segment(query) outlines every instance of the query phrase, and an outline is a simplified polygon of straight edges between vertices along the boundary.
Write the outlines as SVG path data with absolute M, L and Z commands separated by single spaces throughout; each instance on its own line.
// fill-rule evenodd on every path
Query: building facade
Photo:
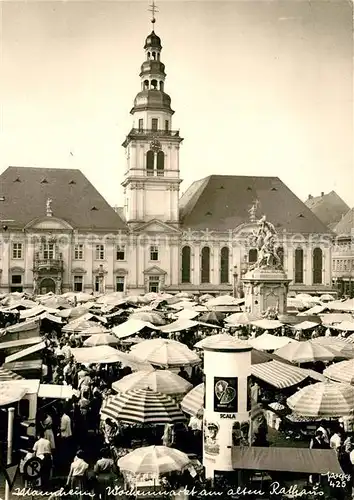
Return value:
M 131 111 L 133 125 L 123 144 L 126 154 L 126 170 L 122 184 L 124 188 L 124 208 L 114 211 L 79 170 L 9 167 L 0 177 L 1 261 L 0 292 L 25 291 L 38 293 L 76 291 L 100 293 L 113 291 L 132 294 L 163 290 L 220 293 L 240 293 L 242 275 L 257 259 L 254 237 L 258 219 L 265 213 L 278 232 L 278 251 L 291 282 L 290 289 L 318 294 L 332 289 L 332 233 L 277 177 L 258 177 L 213 175 L 197 181 L 180 198 L 180 175 L 179 152 L 183 139 L 173 127 L 173 113 L 170 96 L 165 92 L 165 68 L 161 58 L 162 47 L 160 38 L 152 31 L 144 45 L 145 56 L 140 73 L 140 88 Z
M 354 297 L 354 209 L 352 209 L 347 212 L 339 223 L 335 226 L 334 230 L 336 234 L 335 243 L 333 247 L 333 267 L 332 271 L 333 279 L 333 286 L 337 289 L 340 296 L 345 296 Z

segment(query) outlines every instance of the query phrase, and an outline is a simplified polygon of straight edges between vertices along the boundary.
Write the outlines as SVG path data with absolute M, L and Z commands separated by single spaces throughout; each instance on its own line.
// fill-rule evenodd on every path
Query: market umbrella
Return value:
M 102 407 L 101 412 L 101 416 L 130 423 L 159 424 L 184 422 L 185 419 L 176 402 L 168 396 L 148 389 L 134 389 L 125 393 L 121 393 L 114 396 L 109 400 L 107 404 Z
M 351 385 L 331 382 L 321 382 L 308 386 L 300 390 L 286 400 L 290 409 L 303 416 L 322 417 L 338 417 L 348 415 L 351 413 L 354 407 L 354 389 Z
M 130 304 L 136 305 L 143 304 L 147 304 L 149 301 L 149 299 L 147 299 L 143 296 L 129 296 L 126 298 L 126 302 Z
M 146 361 L 154 365 L 166 367 L 174 367 L 199 364 L 200 358 L 183 343 L 172 340 L 159 338 L 157 339 L 150 339 L 132 347 L 131 350 L 132 354 L 141 360 Z
M 117 392 L 126 392 L 133 389 L 145 389 L 149 388 L 157 392 L 168 395 L 186 394 L 193 386 L 190 383 L 178 375 L 168 370 L 155 370 L 151 371 L 139 371 L 128 375 L 117 381 L 112 384 L 112 388 Z
M 92 301 L 93 297 L 91 294 L 86 293 L 82 292 L 78 292 L 75 296 L 78 303 L 86 302 L 91 301 Z
M 93 324 L 95 325 L 89 327 L 86 329 L 80 331 L 80 335 L 85 336 L 83 335 L 90 336 L 94 335 L 105 334 L 110 333 L 110 331 L 101 324 Z
M 224 314 L 220 312 L 216 311 L 207 311 L 209 312 L 205 312 L 204 314 L 200 316 L 199 321 L 206 323 L 213 323 L 220 324 L 224 316 Z
M 248 339 L 246 342 L 254 348 L 260 350 L 273 350 L 278 349 L 292 342 L 297 342 L 293 339 L 289 338 L 285 336 L 276 336 L 268 333 L 264 333 L 257 337 L 252 339 Z
M 181 407 L 183 411 L 189 415 L 193 416 L 197 416 L 203 410 L 204 406 L 204 396 L 205 392 L 204 383 L 201 383 L 188 392 L 181 402 Z
M 331 361 L 340 354 L 328 346 L 324 346 L 318 343 L 314 343 L 313 341 L 309 340 L 310 341 L 298 342 L 299 343 L 292 342 L 274 352 L 276 355 L 293 363 L 304 363 L 320 361 Z
M 163 325 L 167 322 L 161 317 L 161 315 L 156 312 L 144 312 L 146 311 L 140 312 L 141 311 L 137 312 L 134 312 L 134 313 L 130 315 L 129 319 L 137 319 L 142 321 L 151 323 L 155 325 Z
M 231 325 L 237 326 L 240 325 L 247 325 L 254 321 L 258 319 L 257 316 L 250 313 L 243 312 L 239 312 L 231 315 L 225 318 L 225 322 Z
M 323 302 L 327 302 L 335 300 L 333 299 L 335 298 L 331 295 L 329 294 L 325 294 L 320 296 L 320 300 Z
M 343 331 L 347 331 L 354 332 L 354 321 L 342 321 L 341 323 L 333 325 L 332 328 L 338 330 Z
M 328 378 L 336 382 L 351 384 L 354 384 L 354 360 L 352 359 L 348 361 L 344 361 L 337 363 L 333 364 L 324 370 L 323 374 Z
M 296 330 L 306 330 L 318 327 L 318 323 L 307 321 L 302 321 L 302 322 L 295 325 L 292 327 Z
M 149 446 L 136 449 L 118 460 L 118 465 L 121 470 L 128 471 L 134 474 L 150 474 L 159 475 L 174 471 L 180 471 L 190 464 L 190 459 L 186 454 L 176 449 L 164 446 Z
M 313 338 L 312 342 L 317 343 L 329 348 L 330 350 L 334 350 L 344 357 L 349 358 L 354 358 L 354 345 L 347 340 L 349 339 L 344 339 L 341 337 L 318 337 L 314 339 Z
M 265 330 L 269 330 L 276 329 L 282 327 L 282 323 L 280 321 L 276 320 L 272 320 L 264 318 L 257 321 L 253 321 L 252 324 L 252 325 Z
M 6 382 L 0 382 L 0 406 L 4 406 L 21 400 L 26 393 L 26 389 L 22 386 L 17 386 L 11 383 L 11 380 Z
M 119 344 L 119 339 L 116 337 L 108 333 L 104 333 L 102 334 L 95 334 L 90 337 L 84 341 L 84 346 L 87 347 L 91 347 L 105 345 L 115 345 Z

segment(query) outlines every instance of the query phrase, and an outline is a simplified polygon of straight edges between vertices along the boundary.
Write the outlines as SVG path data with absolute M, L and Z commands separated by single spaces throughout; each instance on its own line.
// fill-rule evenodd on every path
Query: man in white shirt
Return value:
M 52 467 L 52 453 L 51 444 L 49 440 L 44 437 L 44 431 L 42 428 L 39 432 L 38 439 L 33 446 L 33 450 L 35 454 L 38 458 L 42 460 L 41 475 L 41 484 L 43 491 L 48 491 L 48 484 L 50 479 Z
M 67 413 L 65 408 L 60 421 L 60 432 L 58 433 L 59 441 L 58 446 L 59 444 L 59 450 L 58 457 L 60 462 L 63 466 L 67 467 L 68 463 L 72 457 L 72 428 L 71 419 Z
M 340 434 L 336 432 L 336 433 L 333 434 L 330 439 L 330 448 L 331 448 L 338 452 L 340 448 L 342 441 Z

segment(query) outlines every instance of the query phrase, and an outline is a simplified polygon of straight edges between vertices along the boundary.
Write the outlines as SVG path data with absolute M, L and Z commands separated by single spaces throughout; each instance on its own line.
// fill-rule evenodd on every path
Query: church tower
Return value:
M 145 59 L 140 70 L 141 90 L 136 96 L 131 113 L 133 117 L 133 127 L 122 144 L 126 151 L 127 167 L 123 183 L 125 198 L 124 212 L 127 223 L 136 224 L 143 223 L 155 219 L 177 226 L 179 219 L 179 186 L 181 182 L 179 171 L 179 150 L 182 139 L 178 131 L 174 131 L 172 125 L 172 117 L 174 112 L 171 108 L 171 97 L 165 93 L 165 66 L 161 61 L 161 40 L 155 33 L 153 29 L 145 42 Z M 152 24 L 154 29 L 155 18 L 155 7 L 153 3 L 153 13 Z

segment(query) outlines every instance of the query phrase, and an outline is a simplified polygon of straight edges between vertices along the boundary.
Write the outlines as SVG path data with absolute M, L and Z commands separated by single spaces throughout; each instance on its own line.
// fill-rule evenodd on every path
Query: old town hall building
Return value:
M 315 293 L 329 290 L 331 286 L 331 243 L 333 234 L 277 177 L 228 176 L 213 175 L 194 182 L 180 198 L 181 171 L 189 166 L 179 164 L 179 151 L 183 140 L 178 131 L 173 129 L 171 98 L 165 91 L 165 66 L 161 59 L 161 39 L 153 31 L 145 40 L 145 54 L 140 73 L 140 88 L 131 111 L 133 119 L 132 127 L 123 143 L 126 153 L 126 169 L 123 181 L 124 191 L 124 207 L 113 210 L 79 170 L 42 168 L 10 167 L 0 175 L 0 211 L 1 227 L 0 292 L 21 291 L 44 293 L 49 291 L 122 292 L 129 295 L 151 291 L 237 292 L 240 286 L 240 277 L 257 258 L 253 235 L 258 220 L 264 213 L 278 231 L 278 251 L 291 282 L 290 289 Z

